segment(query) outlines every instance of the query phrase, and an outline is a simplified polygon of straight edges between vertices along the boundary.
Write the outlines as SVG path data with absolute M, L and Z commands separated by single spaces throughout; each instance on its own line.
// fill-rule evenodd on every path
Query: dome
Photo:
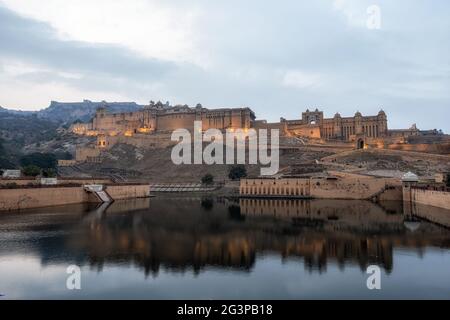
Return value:
M 362 115 L 358 110 L 355 115 L 355 117 L 362 117 Z
M 411 172 L 407 172 L 409 173 L 404 174 L 402 178 L 402 181 L 405 182 L 418 182 L 419 180 L 418 176 L 415 174 Z
M 385 116 L 386 115 L 384 111 L 381 109 L 378 114 L 378 115 L 382 116 L 381 115 Z
M 334 116 L 334 118 L 341 118 L 341 117 L 340 113 L 336 113 Z
M 406 221 L 405 220 L 404 225 L 409 231 L 413 232 L 420 228 L 420 222 L 416 221 Z

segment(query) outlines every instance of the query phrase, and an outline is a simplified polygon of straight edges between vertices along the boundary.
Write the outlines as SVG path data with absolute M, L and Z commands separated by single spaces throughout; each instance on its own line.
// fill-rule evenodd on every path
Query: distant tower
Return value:
M 105 106 L 101 106 L 96 109 L 96 113 L 94 117 L 92 122 L 93 124 L 93 130 L 98 130 L 100 127 L 101 129 L 101 119 L 106 116 L 107 112 L 107 110 Z
M 355 135 L 360 135 L 364 134 L 363 130 L 362 121 L 362 115 L 358 110 L 355 114 L 354 118 L 355 120 Z
M 378 136 L 383 137 L 387 136 L 388 131 L 387 118 L 386 113 L 382 110 L 380 110 L 377 117 L 378 119 Z
M 333 137 L 338 139 L 342 138 L 342 118 L 340 114 L 338 113 L 336 113 L 333 119 L 333 124 L 334 128 L 333 129 Z

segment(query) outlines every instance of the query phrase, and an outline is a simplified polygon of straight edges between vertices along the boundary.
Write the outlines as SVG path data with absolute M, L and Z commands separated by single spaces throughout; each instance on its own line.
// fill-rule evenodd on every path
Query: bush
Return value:
M 47 178 L 51 178 L 56 177 L 56 171 L 54 169 L 50 168 L 48 169 L 44 169 L 42 175 L 43 173 L 43 176 Z
M 213 175 L 212 175 L 208 173 L 204 175 L 201 179 L 201 181 L 203 184 L 210 185 L 214 183 L 214 179 Z
M 245 166 L 243 165 L 235 165 L 237 166 L 232 166 L 229 171 L 228 177 L 232 180 L 237 180 L 247 176 L 247 172 Z
M 20 164 L 25 167 L 26 166 L 33 165 L 42 168 L 56 168 L 57 162 L 56 156 L 54 154 L 50 153 L 34 153 L 27 155 L 23 156 L 20 160 Z
M 23 166 L 22 173 L 26 176 L 30 176 L 35 177 L 39 175 L 41 171 L 42 170 L 38 167 L 34 165 L 29 165 L 24 167 Z

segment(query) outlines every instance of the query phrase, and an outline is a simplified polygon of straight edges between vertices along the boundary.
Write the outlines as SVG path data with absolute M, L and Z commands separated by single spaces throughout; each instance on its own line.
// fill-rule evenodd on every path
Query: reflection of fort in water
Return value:
M 328 263 L 336 264 L 342 268 L 347 264 L 357 264 L 363 271 L 370 264 L 380 265 L 390 272 L 394 267 L 393 250 L 399 247 L 413 249 L 420 253 L 427 246 L 450 248 L 450 233 L 445 229 L 427 222 L 411 222 L 401 212 L 401 204 L 387 203 L 384 208 L 371 202 L 361 201 L 315 200 L 308 201 L 290 200 L 240 199 L 239 203 L 214 199 L 148 199 L 142 202 L 133 201 L 132 210 L 126 208 L 128 202 L 118 202 L 109 208 L 102 218 L 90 220 L 81 226 L 82 234 L 71 240 L 70 247 L 86 252 L 91 264 L 100 268 L 104 263 L 130 261 L 144 268 L 145 272 L 156 274 L 161 267 L 180 271 L 192 268 L 196 273 L 206 267 L 217 267 L 250 270 L 260 254 L 279 254 L 283 259 L 302 258 L 306 269 L 325 271 Z

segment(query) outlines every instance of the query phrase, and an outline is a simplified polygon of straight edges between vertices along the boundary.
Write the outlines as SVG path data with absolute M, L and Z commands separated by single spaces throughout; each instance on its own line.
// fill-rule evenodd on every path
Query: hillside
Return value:
M 87 100 L 80 102 L 62 102 L 52 101 L 48 107 L 39 111 L 25 111 L 11 110 L 0 107 L 0 114 L 8 114 L 12 116 L 35 116 L 40 119 L 48 120 L 54 122 L 62 124 L 70 124 L 77 120 L 85 122 L 89 121 L 93 116 L 97 108 L 101 106 L 107 106 L 110 113 L 111 112 L 129 112 L 138 110 L 144 106 L 139 105 L 134 102 L 108 102 L 104 101 L 98 102 L 94 102 Z
M 140 109 L 142 106 L 132 102 L 117 102 L 110 103 L 104 102 L 92 102 L 87 99 L 82 102 L 70 103 L 63 103 L 52 101 L 49 107 L 39 111 L 23 111 L 11 110 L 0 107 L 0 139 L 1 145 L 0 164 L 0 168 L 13 168 L 18 166 L 20 157 L 26 154 L 34 152 L 41 152 L 58 154 L 75 153 L 75 145 L 79 143 L 84 144 L 86 139 L 80 139 L 79 137 L 68 135 L 66 131 L 70 124 L 77 120 L 88 121 L 93 117 L 97 108 L 106 105 L 110 112 L 128 112 Z
M 38 117 L 41 118 L 57 122 L 66 123 L 71 123 L 77 120 L 81 120 L 83 122 L 89 121 L 94 115 L 98 107 L 107 105 L 109 112 L 129 112 L 138 110 L 144 106 L 139 105 L 134 102 L 113 102 L 109 103 L 104 101 L 100 102 L 94 102 L 87 100 L 82 101 L 84 102 L 64 103 L 52 101 L 49 107 L 38 112 Z

